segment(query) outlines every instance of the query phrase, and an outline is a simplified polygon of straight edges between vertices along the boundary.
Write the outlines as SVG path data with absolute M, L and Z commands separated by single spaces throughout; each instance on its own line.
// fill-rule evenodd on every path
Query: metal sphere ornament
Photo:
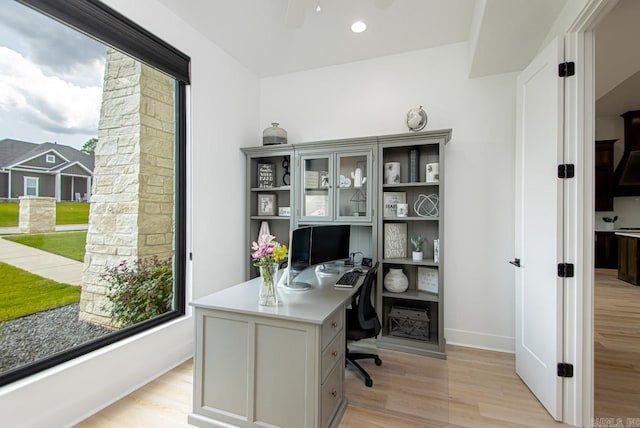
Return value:
M 413 108 L 408 111 L 406 117 L 406 124 L 410 130 L 417 132 L 425 128 L 428 118 L 426 112 L 422 109 L 422 105 L 418 108 Z

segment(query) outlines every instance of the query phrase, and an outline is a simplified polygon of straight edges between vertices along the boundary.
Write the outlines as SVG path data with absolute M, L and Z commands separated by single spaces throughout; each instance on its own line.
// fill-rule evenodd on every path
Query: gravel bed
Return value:
M 111 330 L 78 320 L 79 308 L 79 303 L 73 304 L 41 312 L 31 315 L 0 323 L 0 373 L 33 362 L 98 338 L 113 332 Z

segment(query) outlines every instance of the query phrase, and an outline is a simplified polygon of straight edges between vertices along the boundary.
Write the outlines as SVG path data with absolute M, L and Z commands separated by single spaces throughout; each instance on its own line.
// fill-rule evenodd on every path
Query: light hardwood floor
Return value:
M 374 379 L 373 388 L 367 388 L 359 377 L 347 369 L 345 393 L 350 403 L 340 424 L 341 428 L 392 427 L 557 427 L 567 426 L 554 421 L 514 373 L 514 355 L 452 346 L 448 346 L 448 360 L 442 360 L 386 350 L 377 351 L 383 360 L 381 368 L 369 362 L 363 363 Z M 115 428 L 120 427 L 165 427 L 188 428 L 187 415 L 191 411 L 192 365 L 190 360 L 78 425 L 82 428 L 99 427 Z
M 624 422 L 629 418 L 637 418 L 640 423 L 640 286 L 635 286 L 617 279 L 617 270 L 603 269 L 595 269 L 594 339 L 594 364 L 595 368 L 594 387 L 594 417 L 605 417 L 622 418 Z
M 553 420 L 514 373 L 514 355 L 453 346 L 449 346 L 447 361 L 384 350 L 378 351 L 384 362 L 381 367 L 364 362 L 374 379 L 374 388 L 366 388 L 360 378 L 350 371 L 346 372 L 346 395 L 350 403 L 340 426 L 346 428 L 379 427 L 559 427 L 566 426 Z M 617 280 L 615 270 L 596 270 L 595 309 L 595 417 L 634 418 L 640 417 L 640 288 Z M 192 362 L 188 361 L 78 425 L 83 428 L 96 427 L 165 427 L 188 428 L 187 416 L 191 409 L 192 385 Z

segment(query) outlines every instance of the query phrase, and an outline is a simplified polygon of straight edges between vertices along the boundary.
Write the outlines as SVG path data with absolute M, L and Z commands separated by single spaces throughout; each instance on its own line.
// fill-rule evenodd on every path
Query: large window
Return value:
M 185 314 L 185 260 L 186 136 L 185 91 L 189 81 L 189 58 L 96 0 L 26 0 L 18 2 L 4 1 L 0 13 L 0 130 L 0 143 L 6 146 L 0 153 L 15 156 L 9 163 L 16 166 L 10 180 L 23 182 L 25 195 L 48 197 L 56 206 L 55 213 L 31 207 L 30 223 L 54 214 L 57 230 L 4 237 L 15 245 L 28 246 L 36 261 L 54 255 L 67 258 L 70 269 L 61 277 L 39 265 L 18 267 L 0 259 L 0 357 L 0 385 L 6 384 Z M 28 176 L 30 168 L 42 172 L 43 166 L 26 155 L 53 145 L 64 163 L 37 177 Z M 88 201 L 72 196 L 78 191 L 69 177 L 82 179 L 83 188 L 91 188 Z

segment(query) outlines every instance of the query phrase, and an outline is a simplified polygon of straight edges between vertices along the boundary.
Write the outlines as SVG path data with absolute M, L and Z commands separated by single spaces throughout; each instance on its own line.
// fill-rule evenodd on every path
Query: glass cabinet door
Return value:
M 352 222 L 366 222 L 371 221 L 371 209 L 372 205 L 371 196 L 371 170 L 370 153 L 366 152 L 362 153 L 337 153 L 336 158 L 337 165 L 336 172 L 336 219 Z
M 310 156 L 301 156 L 301 177 L 302 191 L 300 207 L 300 218 L 309 221 L 330 221 L 333 217 L 333 189 L 334 183 L 332 177 L 332 160 L 331 155 L 320 155 Z

